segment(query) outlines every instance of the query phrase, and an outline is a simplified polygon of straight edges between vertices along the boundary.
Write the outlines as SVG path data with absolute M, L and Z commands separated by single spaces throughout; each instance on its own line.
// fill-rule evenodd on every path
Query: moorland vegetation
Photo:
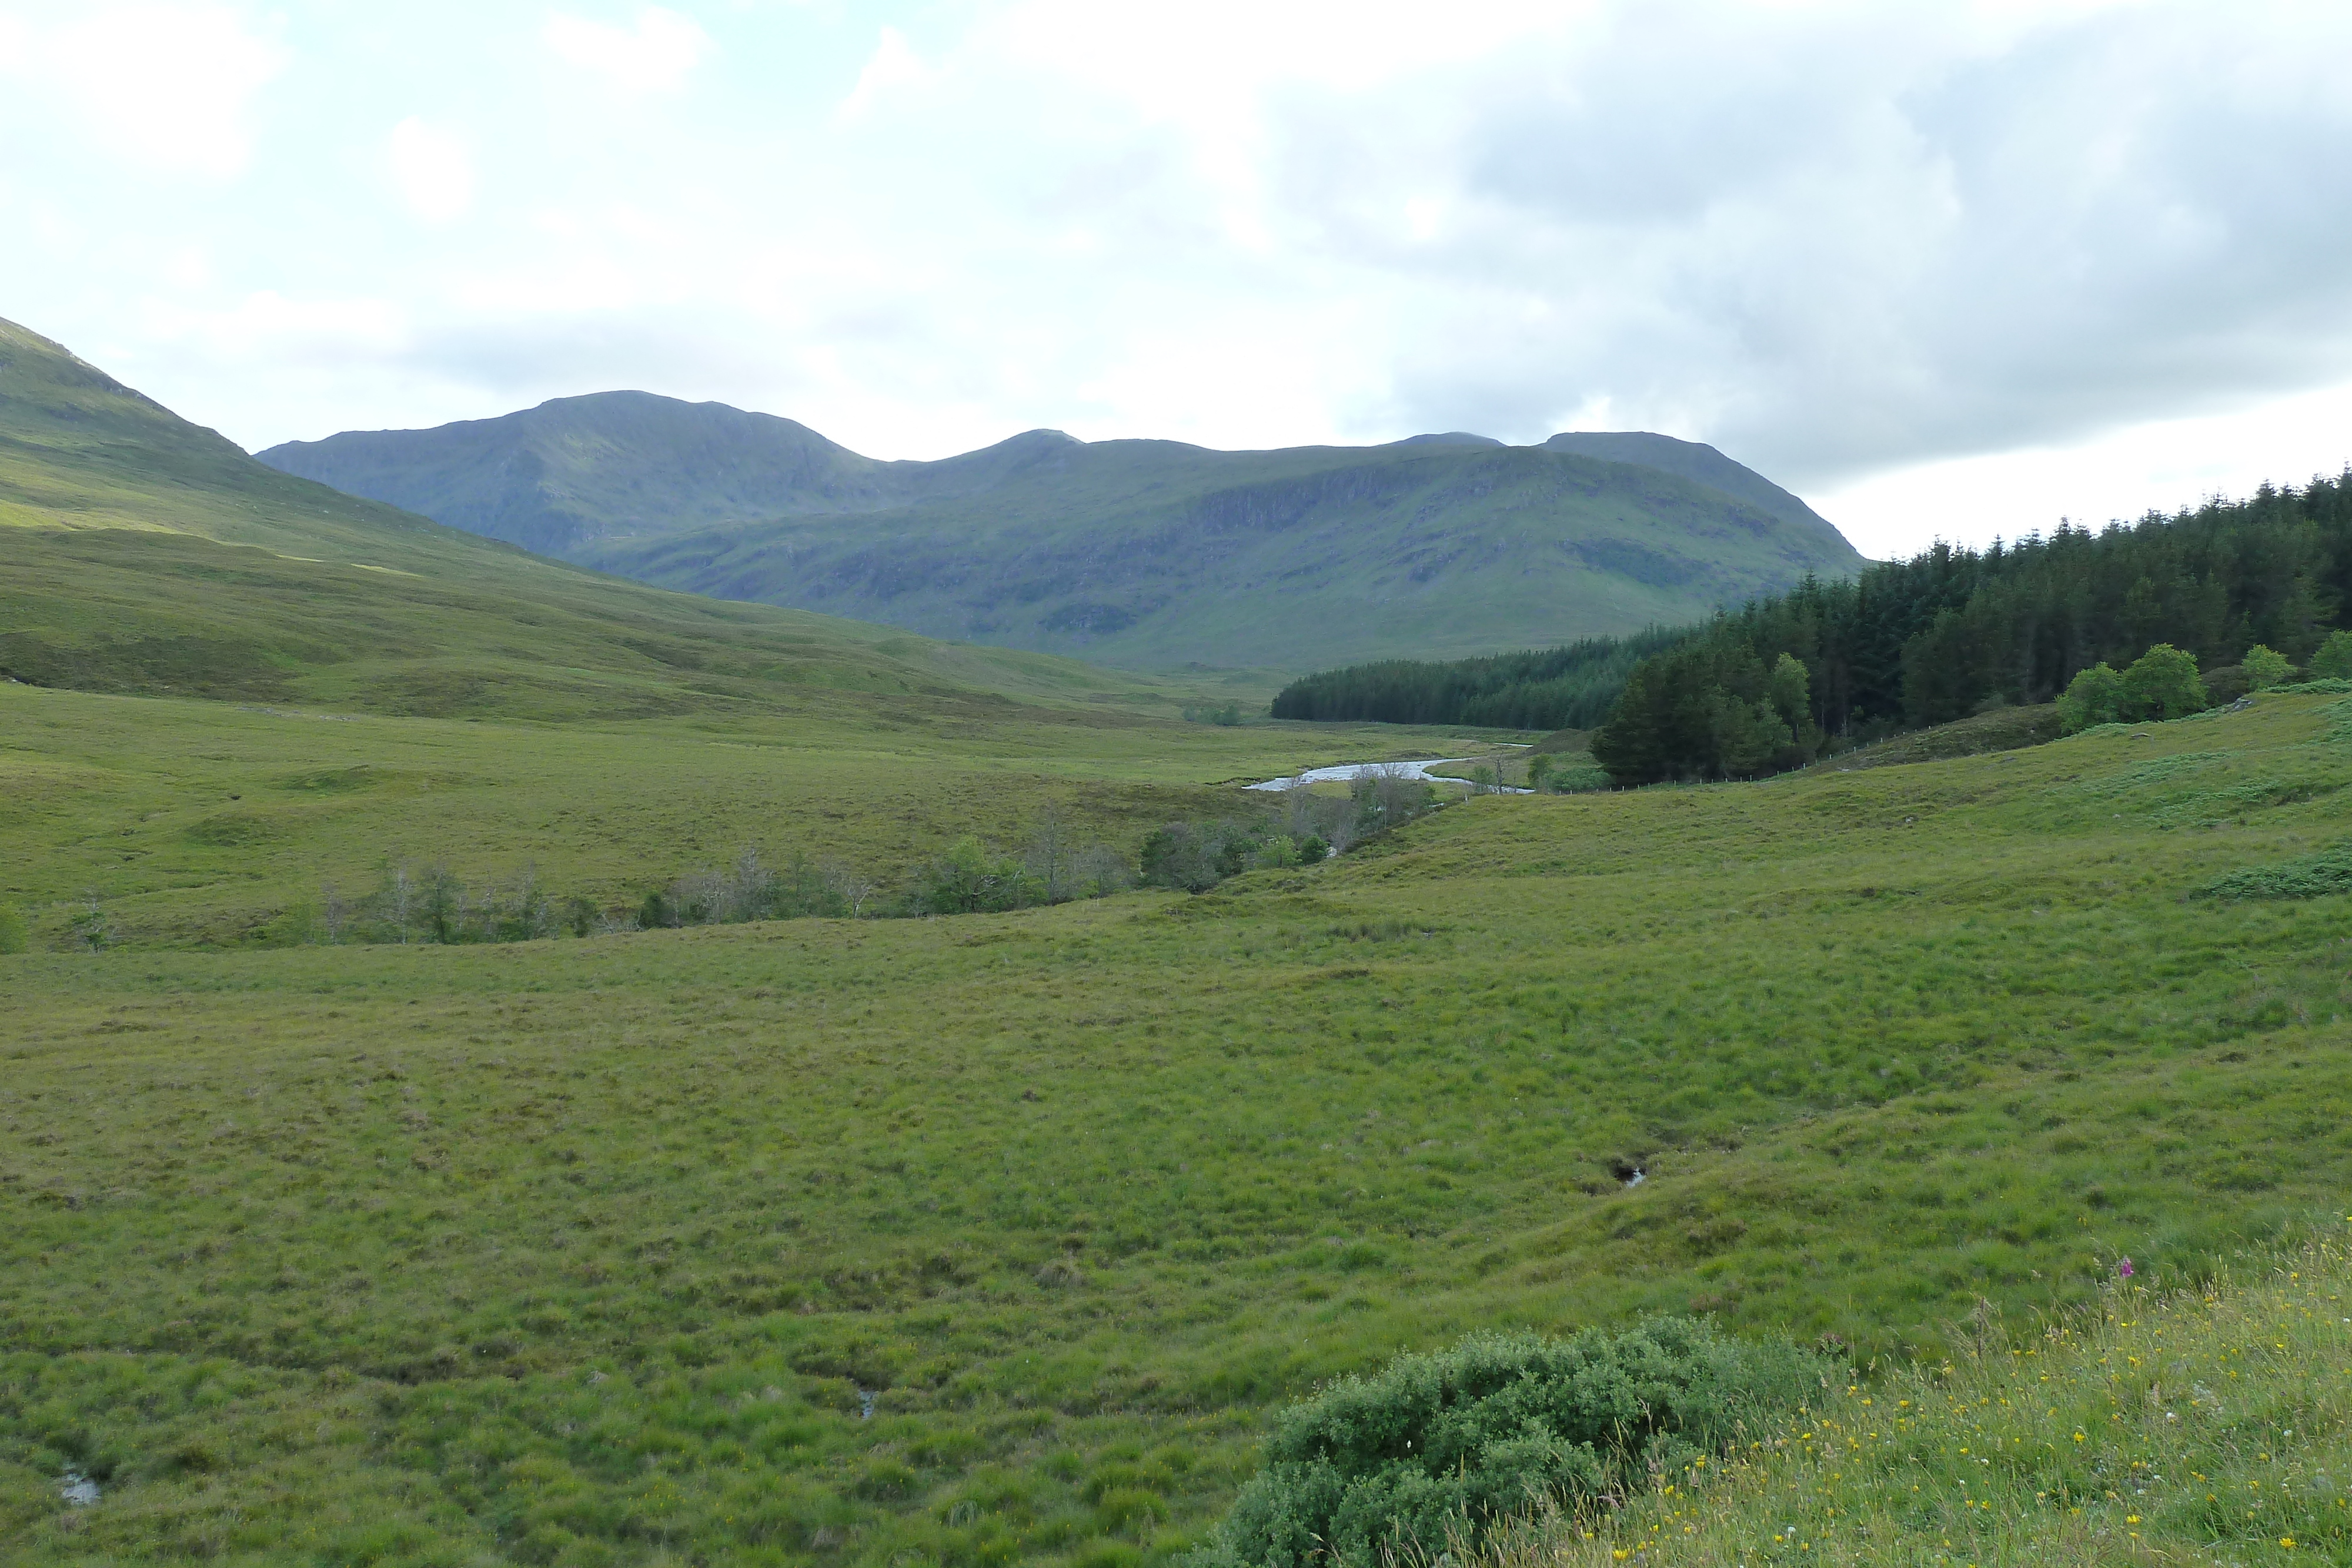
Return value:
M 47 951 L 12 959 L 5 1147 L 0 1518 L 44 1561 L 142 1553 L 445 1559 L 1143 1562 L 1200 1547 L 1254 1473 L 1269 1411 L 1325 1382 L 1483 1330 L 1561 1331 L 1696 1311 L 1734 1333 L 1837 1343 L 1857 1371 L 1942 1353 L 1945 1324 L 1987 1299 L 2016 1316 L 2098 1302 L 2122 1254 L 2158 1289 L 2203 1280 L 2238 1239 L 2281 1233 L 2352 1181 L 2352 1151 L 2325 1108 L 2346 1095 L 2343 900 L 2230 880 L 2322 852 L 2345 837 L 2346 696 L 2269 693 L 2241 711 L 2097 730 L 2018 752 L 1708 789 L 1471 800 L 1318 866 L 1252 871 L 1203 895 L 1154 892 L 951 921 L 763 923 L 489 946 Z M 0 687 L 12 716 L 29 705 L 173 704 Z M 106 1488 L 88 1510 L 58 1500 L 68 1466 Z

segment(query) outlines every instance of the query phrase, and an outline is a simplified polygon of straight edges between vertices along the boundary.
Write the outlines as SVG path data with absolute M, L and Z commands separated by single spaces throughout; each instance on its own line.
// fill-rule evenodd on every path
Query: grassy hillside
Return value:
M 1297 669 L 1399 653 L 1475 652 L 1696 619 L 1714 606 L 1817 572 L 1839 576 L 1860 562 L 1833 533 L 1811 537 L 1704 487 L 1657 471 L 1523 448 L 1422 447 L 1212 455 L 1167 444 L 1119 442 L 1074 449 L 1061 475 L 1031 474 L 968 499 L 860 518 L 793 518 L 598 549 L 588 559 L 627 574 L 720 595 L 779 601 L 957 635 L 1147 667 L 1217 661 Z
M 929 642 L 885 628 L 660 591 L 549 560 L 270 469 L 24 329 L 0 321 L 0 671 L 45 686 L 314 702 L 379 713 L 553 719 L 679 716 L 771 717 L 839 707 L 836 694 L 857 693 L 935 701 L 943 716 L 1010 698 L 1055 705 L 1122 706 L 1171 715 L 1210 691 L 1201 681 L 1169 685 L 1107 674 L 1072 662 Z M 1264 684 L 1245 676 L 1216 695 L 1254 695 Z
M 41 954 L 3 961 L 16 1011 L 0 1095 L 0 1534 L 19 1562 L 101 1562 L 145 1552 L 253 1562 L 1135 1562 L 1167 1559 L 1215 1517 L 1244 1475 L 1268 1403 L 1475 1325 L 1572 1326 L 1668 1307 L 1850 1346 L 1859 1366 L 1945 1347 L 1945 1323 L 1989 1298 L 2013 1320 L 2100 1301 L 2122 1253 L 2155 1290 L 2202 1279 L 2240 1239 L 2276 1234 L 2347 1188 L 2344 901 L 2197 897 L 2224 873 L 2308 858 L 2347 836 L 2343 698 L 2265 695 L 2246 709 L 1981 757 L 1698 789 L 1474 800 L 1341 862 L 1244 877 L 1213 896 L 1137 895 L 1006 916 L 720 927 L 494 947 Z M 86 1510 L 58 1500 L 69 1465 L 106 1491 Z
M 2127 1562 L 2338 1563 L 2352 1553 L 2352 1501 L 2342 1479 L 2352 1464 L 2351 1263 L 2338 1236 L 2323 1236 L 2299 1248 L 2233 1259 L 2228 1275 L 2200 1290 L 2158 1292 L 2122 1280 L 2091 1311 L 2050 1321 L 2017 1323 L 1982 1313 L 1956 1336 L 1948 1357 L 1876 1382 L 1829 1386 L 1799 1418 L 1756 1437 L 1724 1472 L 1697 1468 L 1669 1477 L 1615 1519 L 1559 1520 L 1493 1555 L 1498 1568 L 1573 1568 L 1619 1564 L 1885 1563 L 2091 1564 Z
M 1045 431 L 937 464 L 875 464 L 787 421 L 625 392 L 561 401 L 501 419 L 418 432 L 353 433 L 262 453 L 266 462 L 466 527 L 656 583 L 1139 668 L 1241 664 L 1297 670 L 1372 656 L 1489 651 L 1698 619 L 1714 606 L 1863 564 L 1843 538 L 1794 497 L 1709 448 L 1646 434 L 1574 436 L 1535 449 L 1465 438 L 1418 439 L 1379 447 L 1220 453 L 1165 441 L 1081 443 Z

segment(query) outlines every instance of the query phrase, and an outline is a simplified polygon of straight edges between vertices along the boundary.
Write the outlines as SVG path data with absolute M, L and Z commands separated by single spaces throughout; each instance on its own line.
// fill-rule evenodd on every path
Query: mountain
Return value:
M 628 392 L 556 400 L 517 414 L 421 431 L 355 433 L 269 448 L 259 459 L 288 472 L 418 511 L 448 524 L 650 582 L 1140 669 L 1201 664 L 1303 669 L 1376 657 L 1472 653 L 1682 622 L 1812 575 L 1844 577 L 1864 564 L 1849 543 L 1795 497 L 1709 447 L 1654 434 L 1562 435 L 1534 448 L 1465 433 L 1423 435 L 1380 446 L 1224 452 L 1160 440 L 1080 441 L 1043 430 L 938 463 L 866 459 L 793 421 Z
M 827 706 L 866 712 L 896 704 L 918 722 L 954 710 L 1001 711 L 1009 697 L 1072 704 L 1117 695 L 1179 706 L 1182 695 L 1066 659 L 940 643 L 790 609 L 719 602 L 599 574 L 279 471 L 173 413 L 30 329 L 0 319 L 0 676 L 43 686 L 287 701 L 317 700 L 363 712 L 551 719 L 702 714 L 791 716 Z M 824 484 L 826 444 L 812 437 L 807 472 Z
M 1800 498 L 1709 445 L 1643 431 L 1616 433 L 1561 433 L 1541 444 L 1547 450 L 1657 469 L 1716 489 L 1801 529 L 1829 528 L 1828 524 Z

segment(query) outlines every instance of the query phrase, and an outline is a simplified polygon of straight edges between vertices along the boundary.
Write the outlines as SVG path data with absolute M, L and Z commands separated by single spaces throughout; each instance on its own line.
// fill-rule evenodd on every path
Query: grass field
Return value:
M 1474 800 L 1322 867 L 1251 874 L 1208 896 L 1140 894 L 1015 915 L 897 922 L 796 922 L 472 948 L 126 949 L 0 959 L 11 1019 L 0 1053 L 0 1533 L 17 1561 L 1119 1563 L 1166 1560 L 1200 1534 L 1237 1487 L 1271 1402 L 1479 1324 L 1570 1326 L 1673 1307 L 1899 1363 L 1986 1297 L 2016 1318 L 2097 1301 L 2120 1253 L 2158 1290 L 2203 1278 L 2233 1245 L 2282 1233 L 2347 1186 L 2345 902 L 2191 898 L 2220 875 L 2322 851 L 2346 835 L 2341 697 L 2269 695 L 2248 709 L 1975 758 L 1713 788 Z M 628 779 L 662 737 L 385 719 L 341 722 L 0 687 L 16 781 L 53 770 L 52 817 L 8 828 L 48 886 L 105 873 L 185 927 L 204 907 L 260 907 L 324 853 L 200 857 L 187 826 L 247 810 L 201 795 L 305 766 L 493 776 L 499 748 L 563 743 L 618 845 L 563 863 L 583 878 L 701 817 L 759 816 L 760 743 L 708 737 L 710 797 L 583 779 Z M 1025 774 L 1191 786 L 1243 770 L 1079 725 L 1005 743 Z M 371 830 L 434 823 L 433 792 L 406 776 L 354 796 L 270 795 L 288 843 L 359 853 Z M 448 821 L 501 821 L 511 852 L 580 837 L 522 765 Z M 103 790 L 150 810 L 146 861 L 104 862 Z M 1276 727 L 1198 727 L 1202 747 L 1297 747 Z M 805 811 L 830 749 L 813 746 L 791 800 Z M 103 1487 L 94 1507 L 59 1500 L 68 1467 Z

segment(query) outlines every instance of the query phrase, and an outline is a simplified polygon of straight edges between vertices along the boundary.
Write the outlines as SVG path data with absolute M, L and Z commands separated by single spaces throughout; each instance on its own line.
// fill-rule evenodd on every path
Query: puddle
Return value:
M 873 1416 L 878 1397 L 878 1391 L 873 1391 L 858 1388 L 856 1391 L 860 1405 L 860 1420 L 869 1420 Z
M 99 1484 L 78 1470 L 69 1469 L 66 1472 L 60 1490 L 61 1497 L 68 1504 L 78 1507 L 92 1505 L 100 1500 L 101 1492 Z

